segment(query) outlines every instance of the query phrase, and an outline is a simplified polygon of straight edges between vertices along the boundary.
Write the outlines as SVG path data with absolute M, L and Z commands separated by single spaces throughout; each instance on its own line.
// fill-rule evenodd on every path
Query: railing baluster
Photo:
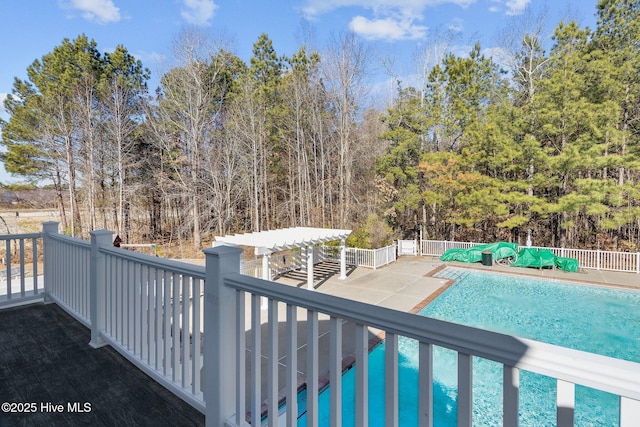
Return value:
M 191 302 L 190 303 L 191 297 L 190 291 L 191 287 L 191 280 L 190 276 L 182 275 L 181 279 L 182 287 L 182 300 L 181 302 L 182 306 L 181 323 L 182 328 L 181 337 L 181 347 L 182 371 L 181 376 L 182 382 L 181 384 L 184 389 L 190 381 L 189 377 L 190 373 L 189 365 L 190 361 L 189 356 L 190 340 L 191 336 L 190 325 L 190 317 L 189 313 Z
M 567 381 L 557 380 L 557 427 L 573 427 L 574 423 L 575 391 L 575 385 Z
M 111 288 L 111 257 L 105 254 L 104 259 L 105 270 L 104 275 L 104 332 L 108 335 L 112 335 L 112 327 L 111 323 L 112 319 L 112 314 L 111 310 L 112 306 L 112 297 L 113 299 Z
M 153 367 L 154 357 L 154 346 L 155 314 L 154 304 L 155 300 L 155 287 L 154 278 L 152 272 L 154 269 L 146 266 L 146 287 L 145 285 L 147 299 L 146 304 L 146 336 L 142 338 L 146 341 L 146 360 L 149 365 Z
M 12 280 L 11 273 L 11 240 L 7 239 L 5 242 L 5 246 L 6 268 L 7 292 L 8 301 L 12 299 Z
M 267 384 L 268 388 L 267 393 L 268 423 L 270 427 L 276 427 L 278 424 L 278 346 L 278 301 L 273 299 L 268 299 L 268 367 Z
M 238 334 L 236 342 L 237 365 L 236 376 L 236 424 L 241 425 L 245 422 L 246 404 L 246 327 L 245 323 L 246 309 L 246 293 L 242 291 L 236 291 L 236 321 Z
M 161 358 L 162 355 L 163 339 L 163 283 L 161 274 L 161 270 L 156 268 L 155 271 L 155 314 L 156 318 L 155 322 L 154 339 L 154 369 L 159 370 L 162 365 Z
M 180 371 L 179 367 L 180 359 L 180 313 L 180 284 L 179 275 L 173 272 L 172 277 L 173 297 L 172 306 L 173 310 L 172 327 L 172 354 L 171 352 L 172 362 L 171 366 L 172 372 L 172 380 L 175 382 L 179 380 Z
M 399 410 L 398 399 L 398 335 L 387 332 L 385 339 L 385 422 L 385 426 L 394 427 L 398 427 L 398 414 Z
M 330 423 L 332 427 L 340 427 L 342 424 L 342 336 L 342 320 L 332 316 L 330 319 L 330 348 L 329 353 L 330 387 Z
M 307 399 L 307 427 L 318 427 L 318 388 L 319 384 L 318 349 L 318 340 L 319 336 L 318 321 L 318 311 L 307 310 L 307 364 L 306 381 Z
M 21 298 L 24 298 L 26 293 L 25 284 L 25 255 L 24 238 L 19 239 L 20 262 L 19 266 L 20 270 L 20 292 Z
M 72 287 L 72 292 L 76 295 L 78 311 L 81 315 L 87 319 L 91 319 L 90 296 L 90 249 L 77 247 L 76 250 L 77 257 L 74 259 L 79 259 L 83 260 L 82 267 L 79 271 L 77 280 Z
M 419 360 L 418 381 L 419 387 L 418 416 L 419 427 L 433 427 L 433 348 L 432 344 L 421 342 L 419 344 Z
M 149 301 L 150 294 L 149 289 L 149 271 L 148 267 L 144 265 L 140 265 L 140 277 L 141 299 L 141 312 L 140 321 L 141 325 L 140 332 L 140 344 L 141 342 L 140 356 L 141 360 L 146 360 L 147 364 L 149 361 L 149 312 L 151 305 Z
M 33 295 L 39 294 L 38 277 L 38 255 L 37 238 L 33 237 L 32 240 L 32 254 L 33 264 L 32 262 L 33 268 Z
M 139 354 L 140 360 L 144 360 L 146 353 L 145 349 L 146 341 L 146 332 L 147 322 L 146 317 L 147 305 L 146 307 L 147 299 L 147 293 L 145 279 L 145 274 L 146 266 L 142 264 L 136 263 L 138 266 L 136 283 L 137 283 L 136 289 L 139 296 L 139 301 L 136 307 L 136 311 L 139 312 L 138 319 L 138 326 L 136 331 L 137 341 L 139 348 Z
M 125 329 L 124 325 L 126 308 L 125 303 L 125 297 L 124 276 L 125 278 L 124 266 L 125 260 L 120 258 L 117 262 L 118 270 L 120 273 L 117 287 L 119 298 L 116 308 L 119 312 L 118 320 L 117 331 L 118 340 L 123 346 L 126 345 L 125 339 Z
M 458 421 L 457 425 L 460 427 L 472 427 L 472 400 L 472 358 L 470 355 L 459 352 L 458 355 L 458 396 L 457 400 L 458 408 Z
M 519 400 L 520 378 L 520 369 L 511 366 L 503 365 L 503 426 L 517 426 L 519 422 Z
M 297 307 L 291 304 L 287 304 L 286 343 L 287 347 L 286 362 L 286 424 L 292 426 L 297 424 L 298 409 L 297 398 L 297 347 L 298 343 L 297 338 Z
M 356 378 L 356 426 L 361 427 L 367 427 L 369 423 L 368 418 L 368 401 L 369 399 L 368 392 L 368 328 L 364 325 L 360 324 L 356 324 L 355 330 Z
M 172 315 L 171 292 L 171 277 L 168 271 L 164 270 L 163 289 L 164 300 L 163 313 L 164 322 L 163 335 L 163 375 L 168 376 L 171 369 L 171 336 L 172 320 L 171 322 Z
M 252 340 L 251 345 L 251 394 L 252 398 L 251 403 L 251 425 L 256 426 L 260 425 L 261 417 L 261 331 L 261 295 L 251 294 L 251 328 L 252 332 L 251 336 Z
M 201 280 L 196 278 L 192 278 L 193 289 L 192 290 L 192 303 L 191 307 L 192 313 L 192 333 L 191 354 L 192 374 L 191 372 L 192 394 L 197 395 L 201 392 L 200 374 L 202 365 L 201 352 L 201 324 L 202 320 L 201 313 L 201 303 L 202 299 L 201 292 Z
M 621 397 L 620 402 L 620 427 L 632 427 L 637 426 L 638 422 L 640 419 L 640 401 L 624 397 Z
M 133 350 L 135 353 L 135 334 L 136 318 L 135 314 L 136 310 L 135 282 L 134 263 L 127 260 L 126 264 L 127 266 L 126 270 L 127 278 L 125 284 L 128 289 L 128 293 L 127 304 L 128 308 L 127 321 L 127 345 L 129 350 Z

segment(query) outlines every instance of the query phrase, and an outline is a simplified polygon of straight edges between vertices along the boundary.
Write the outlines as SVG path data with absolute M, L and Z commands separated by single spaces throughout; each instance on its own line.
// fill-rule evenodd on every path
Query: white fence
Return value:
M 564 248 L 543 247 L 533 246 L 538 249 L 548 249 L 558 256 L 569 257 L 577 259 L 581 268 L 590 269 L 640 273 L 640 253 L 604 251 L 600 250 L 591 250 Z M 420 254 L 427 256 L 441 256 L 446 250 L 454 248 L 469 248 L 481 243 L 445 241 L 422 240 L 420 247 Z
M 358 267 L 363 267 L 375 269 L 396 261 L 397 257 L 397 247 L 395 243 L 389 246 L 377 249 L 346 248 L 346 264 Z M 331 246 L 316 247 L 319 252 L 318 258 L 323 261 L 340 263 L 340 248 Z
M 4 248 L 0 250 L 2 261 L 4 265 L 0 266 L 0 308 L 42 300 L 44 293 L 44 283 L 41 273 L 38 269 L 39 252 L 42 248 L 42 233 L 37 233 L 24 234 L 0 235 L 0 242 L 4 241 Z
M 396 261 L 397 259 L 397 247 L 395 243 L 389 246 L 377 249 L 346 248 L 346 265 L 376 269 Z M 290 271 L 298 270 L 306 268 L 306 259 L 300 248 L 278 253 L 274 253 L 271 258 L 271 277 L 277 277 Z M 314 246 L 314 264 L 325 262 L 340 263 L 340 247 L 334 246 Z M 263 266 L 261 260 L 242 260 L 240 273 L 254 277 L 263 277 L 262 272 Z

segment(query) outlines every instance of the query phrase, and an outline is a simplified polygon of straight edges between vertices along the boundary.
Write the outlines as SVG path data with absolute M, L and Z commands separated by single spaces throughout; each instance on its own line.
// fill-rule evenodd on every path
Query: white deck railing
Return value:
M 441 321 L 251 277 L 240 274 L 240 249 L 224 246 L 205 250 L 206 266 L 202 267 L 134 253 L 111 246 L 112 232 L 92 231 L 90 243 L 57 235 L 57 223 L 46 223 L 44 229 L 45 295 L 90 325 L 92 346 L 110 345 L 168 389 L 204 413 L 209 426 L 242 426 L 248 413 L 252 425 L 261 425 L 264 407 L 268 425 L 274 426 L 283 418 L 287 425 L 295 425 L 298 416 L 297 397 L 300 370 L 306 370 L 307 408 L 307 425 L 316 426 L 318 422 L 319 378 L 324 375 L 319 361 L 324 350 L 328 353 L 328 376 L 330 384 L 330 416 L 333 425 L 339 425 L 342 413 L 343 325 L 345 321 L 355 323 L 356 425 L 368 425 L 368 340 L 370 327 L 385 332 L 385 425 L 398 425 L 399 399 L 398 358 L 398 337 L 407 337 L 419 341 L 419 426 L 433 426 L 433 346 L 442 346 L 458 353 L 458 426 L 471 426 L 473 415 L 473 389 L 472 356 L 499 362 L 503 367 L 503 425 L 517 426 L 521 398 L 519 376 L 522 369 L 557 379 L 557 420 L 560 427 L 573 425 L 575 385 L 579 384 L 620 396 L 620 426 L 634 426 L 640 417 L 640 364 L 592 354 Z M 306 336 L 306 356 L 299 370 L 300 348 L 298 338 Z M 327 319 L 329 332 L 321 340 L 319 335 L 320 319 Z M 280 394 L 285 396 L 285 410 L 280 409 Z M 261 300 L 264 296 L 268 302 L 264 315 Z M 284 316 L 279 313 L 279 308 L 286 308 Z M 286 371 L 280 380 L 278 370 Z
M 44 282 L 38 267 L 39 254 L 42 250 L 42 233 L 30 233 L 26 234 L 0 235 L 0 241 L 5 243 L 0 245 L 0 251 L 3 264 L 0 268 L 0 307 L 7 307 L 42 300 L 44 293 Z
M 44 235 L 45 251 L 45 288 L 47 298 L 55 302 L 87 327 L 91 327 L 90 273 L 91 242 L 57 233 L 57 223 L 45 223 Z
M 102 318 L 98 320 L 99 339 L 104 340 L 149 375 L 199 410 L 204 411 L 204 404 L 201 380 L 203 361 L 202 344 L 205 328 L 203 317 L 203 291 L 205 271 L 204 267 L 150 256 L 108 246 L 102 246 L 99 251 L 104 267 L 104 277 L 98 277 L 97 292 L 105 297 L 99 301 Z
M 590 269 L 640 273 L 640 253 L 593 250 L 531 246 L 540 249 L 548 249 L 558 256 L 565 257 L 569 257 L 577 259 L 581 268 Z M 482 243 L 446 241 L 421 240 L 420 251 L 420 255 L 431 256 L 441 256 L 446 250 L 454 248 L 469 248 Z
M 207 386 L 212 383 L 217 390 L 210 394 L 213 400 L 207 399 L 207 425 L 242 426 L 248 409 L 252 425 L 260 425 L 263 405 L 267 408 L 268 426 L 278 425 L 278 418 L 286 420 L 286 425 L 294 425 L 298 416 L 297 397 L 299 348 L 298 337 L 307 332 L 307 425 L 315 426 L 318 422 L 318 361 L 319 357 L 318 320 L 321 315 L 329 318 L 329 351 L 330 405 L 332 425 L 340 425 L 342 406 L 342 328 L 344 320 L 355 323 L 356 363 L 356 425 L 368 425 L 368 331 L 370 327 L 386 331 L 385 368 L 385 425 L 398 425 L 398 336 L 408 337 L 419 341 L 419 426 L 433 426 L 433 373 L 432 356 L 433 346 L 441 346 L 458 352 L 458 426 L 471 426 L 473 413 L 472 376 L 472 357 L 477 356 L 503 364 L 503 425 L 518 426 L 520 390 L 519 377 L 520 369 L 557 378 L 557 426 L 573 426 L 575 385 L 582 385 L 620 396 L 620 426 L 625 427 L 635 425 L 640 416 L 640 364 L 486 331 L 379 307 L 238 274 L 240 249 L 221 247 L 207 250 L 207 268 L 205 313 L 215 313 L 215 331 L 205 342 L 205 355 L 215 351 L 215 357 L 205 359 Z M 277 353 L 279 347 L 285 348 L 286 374 L 284 382 L 279 382 L 277 372 L 282 354 Z M 286 396 L 285 414 L 279 410 L 279 393 L 283 389 Z M 262 317 L 260 297 L 268 298 L 266 321 Z M 278 318 L 278 304 L 286 305 L 286 319 Z M 268 349 L 261 349 L 262 333 L 267 333 Z M 251 376 L 244 370 L 247 363 L 251 368 Z M 244 305 L 248 299 L 251 303 L 247 312 Z M 298 331 L 302 320 L 306 331 Z M 267 380 L 266 388 L 260 383 L 263 377 Z M 243 333 L 246 329 L 251 330 L 247 337 Z M 266 366 L 266 376 L 260 370 Z
M 131 362 L 161 384 L 199 410 L 204 412 L 203 390 L 201 381 L 203 361 L 202 340 L 205 331 L 203 319 L 203 289 L 205 267 L 163 259 L 112 246 L 113 232 L 102 230 L 91 232 L 91 242 L 58 234 L 58 223 L 44 223 L 46 295 L 77 319 L 91 329 L 91 346 L 98 347 L 109 344 Z

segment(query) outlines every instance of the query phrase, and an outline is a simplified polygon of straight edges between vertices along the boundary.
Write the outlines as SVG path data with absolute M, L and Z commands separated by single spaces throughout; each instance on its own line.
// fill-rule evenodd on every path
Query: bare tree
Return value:
M 256 85 L 253 79 L 245 76 L 239 80 L 240 87 L 238 93 L 228 107 L 225 125 L 227 138 L 232 138 L 237 140 L 243 153 L 242 158 L 243 168 L 246 172 L 243 179 L 244 187 L 246 191 L 245 196 L 249 203 L 250 229 L 254 231 L 262 231 L 262 217 L 260 211 L 265 195 L 261 190 L 264 186 L 263 165 L 266 161 L 262 147 L 265 145 L 266 129 L 266 105 L 262 102 L 260 97 L 255 97 Z
M 352 208 L 351 192 L 353 155 L 352 148 L 356 126 L 368 89 L 366 81 L 370 59 L 370 53 L 366 46 L 356 38 L 354 33 L 340 35 L 332 39 L 328 50 L 323 59 L 322 65 L 330 103 L 330 107 L 334 116 L 336 137 L 339 154 L 337 169 L 339 192 L 339 225 L 344 228 L 349 222 Z
M 142 64 L 126 51 L 123 46 L 118 46 L 114 52 L 106 55 L 106 68 L 100 84 L 101 100 L 102 107 L 101 111 L 105 137 L 109 143 L 103 147 L 108 169 L 112 171 L 113 178 L 117 183 L 117 195 L 113 203 L 114 210 L 113 214 L 114 226 L 118 236 L 126 237 L 130 228 L 125 224 L 130 206 L 130 195 L 135 194 L 135 188 L 131 188 L 132 184 L 129 175 L 132 169 L 136 167 L 134 152 L 136 144 L 134 132 L 139 127 L 145 104 L 147 91 L 146 82 L 149 76 L 149 71 L 142 68 Z
M 546 28 L 547 16 L 547 9 L 543 8 L 537 15 L 533 15 L 531 9 L 527 8 L 522 15 L 513 16 L 506 27 L 499 31 L 498 36 L 500 51 L 497 60 L 512 73 L 513 80 L 517 85 L 521 97 L 520 104 L 527 104 L 533 101 L 537 86 L 537 82 L 542 78 L 549 59 L 545 58 L 544 45 L 551 37 L 553 31 Z
M 429 80 L 429 76 L 433 68 L 437 65 L 441 64 L 449 52 L 451 47 L 459 38 L 459 34 L 452 30 L 442 31 L 439 27 L 429 31 L 428 42 L 422 45 L 422 49 L 418 50 L 414 53 L 414 60 L 415 68 L 420 79 L 417 85 L 419 90 L 421 108 L 425 103 L 425 88 Z
M 224 42 L 220 39 L 214 39 L 205 32 L 191 27 L 182 31 L 174 41 L 173 50 L 178 65 L 162 77 L 162 91 L 156 110 L 149 115 L 156 121 L 152 126 L 157 142 L 167 155 L 171 169 L 171 183 L 175 185 L 179 193 L 172 196 L 183 200 L 181 204 L 189 212 L 194 248 L 200 248 L 202 239 L 201 207 L 203 198 L 208 196 L 203 193 L 204 161 L 208 153 L 205 148 L 210 142 L 219 124 L 222 102 L 226 92 L 224 73 L 228 65 L 225 61 L 217 60 L 224 51 Z

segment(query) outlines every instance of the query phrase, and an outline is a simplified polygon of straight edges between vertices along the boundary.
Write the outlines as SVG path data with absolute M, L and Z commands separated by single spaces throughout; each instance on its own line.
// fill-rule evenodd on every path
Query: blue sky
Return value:
M 26 69 L 35 60 L 50 52 L 65 38 L 73 39 L 83 33 L 95 40 L 100 51 L 111 51 L 121 43 L 152 72 L 152 86 L 157 85 L 159 73 L 171 67 L 171 45 L 177 34 L 186 26 L 198 26 L 227 41 L 229 49 L 248 63 L 254 42 L 265 32 L 272 40 L 277 54 L 292 55 L 304 41 L 303 34 L 312 34 L 313 47 L 322 52 L 332 35 L 352 31 L 365 41 L 372 42 L 379 57 L 393 57 L 394 72 L 408 82 L 415 71 L 415 55 L 429 44 L 435 34 L 455 34 L 449 48 L 460 53 L 466 52 L 478 40 L 489 55 L 500 47 L 498 33 L 524 16 L 528 10 L 535 15 L 544 9 L 547 13 L 546 21 L 550 33 L 561 19 L 574 19 L 582 26 L 595 27 L 595 0 L 250 0 L 0 0 L 0 118 L 8 119 L 1 103 L 12 88 L 14 77 L 26 79 Z M 0 163 L 0 182 L 12 181 L 4 171 Z M 385 80 L 380 72 L 377 79 Z

